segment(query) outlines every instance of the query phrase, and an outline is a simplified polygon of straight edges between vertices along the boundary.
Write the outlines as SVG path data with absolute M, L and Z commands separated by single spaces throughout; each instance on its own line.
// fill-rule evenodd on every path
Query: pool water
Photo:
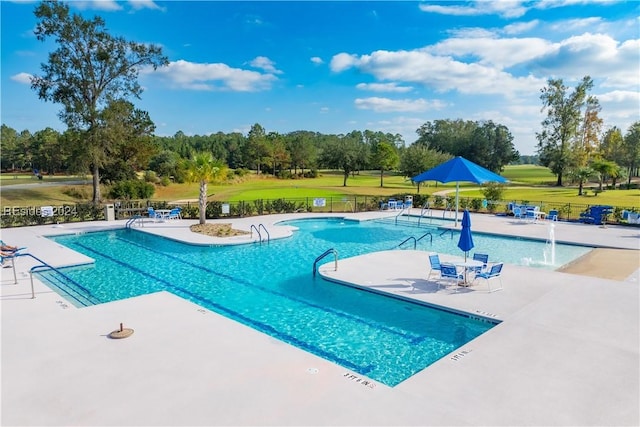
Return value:
M 335 219 L 314 219 L 287 222 L 299 228 L 293 237 L 260 244 L 209 247 L 188 245 L 133 230 L 122 230 L 53 237 L 55 241 L 95 259 L 95 265 L 63 269 L 64 273 L 74 281 L 73 291 L 52 272 L 41 273 L 41 277 L 56 290 L 69 296 L 78 306 L 102 303 L 165 290 L 384 384 L 394 386 L 493 327 L 490 322 L 371 293 L 313 278 L 312 269 L 315 258 L 329 248 L 335 248 L 343 258 L 375 251 L 391 249 L 411 235 L 416 235 L 416 229 L 375 222 L 358 222 Z M 432 243 L 421 239 L 419 249 L 447 252 L 438 246 L 457 248 L 457 239 L 438 235 Z M 478 234 L 473 236 L 477 248 L 485 244 Z M 557 247 L 556 257 L 565 258 L 563 247 Z

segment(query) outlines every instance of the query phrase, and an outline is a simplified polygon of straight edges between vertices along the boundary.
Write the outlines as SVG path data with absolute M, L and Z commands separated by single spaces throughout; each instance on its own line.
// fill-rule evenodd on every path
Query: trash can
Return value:
M 413 206 L 413 196 L 409 195 L 407 195 L 406 197 L 405 195 L 404 207 L 407 208 L 412 208 Z
M 115 211 L 114 204 L 106 204 L 104 207 L 104 216 L 106 221 L 114 221 L 115 219 Z

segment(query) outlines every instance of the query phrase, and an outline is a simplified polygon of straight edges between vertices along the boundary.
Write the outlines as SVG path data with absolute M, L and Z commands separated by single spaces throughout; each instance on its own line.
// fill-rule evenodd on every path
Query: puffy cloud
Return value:
M 265 90 L 270 88 L 272 83 L 278 79 L 272 74 L 264 74 L 255 71 L 232 68 L 225 64 L 219 63 L 194 63 L 182 60 L 178 60 L 170 63 L 167 67 L 158 68 L 155 72 L 151 67 L 141 70 L 142 74 L 164 78 L 176 87 L 195 90 L 209 91 L 218 90 L 227 90 L 245 92 Z
M 15 75 L 11 76 L 11 80 L 15 81 L 22 84 L 31 84 L 31 80 L 33 77 L 32 75 L 27 73 L 22 72 Z
M 258 56 L 252 60 L 249 64 L 253 67 L 262 69 L 269 73 L 276 74 L 280 74 L 283 72 L 276 69 L 274 65 L 276 64 L 273 61 L 266 57 L 262 56 Z
M 509 35 L 513 35 L 525 33 L 530 31 L 537 27 L 540 23 L 539 19 L 526 22 L 518 22 L 511 24 L 507 25 L 503 28 L 503 32 Z
M 151 0 L 130 0 L 129 3 L 132 7 L 132 8 L 137 10 L 142 9 L 149 9 L 165 11 L 165 8 L 161 7 Z
M 466 63 L 457 61 L 450 57 L 433 55 L 424 50 L 415 50 L 411 51 L 376 51 L 369 55 L 363 55 L 359 57 L 342 53 L 333 57 L 342 65 L 338 69 L 346 69 L 350 67 L 356 67 L 359 71 L 371 74 L 379 80 L 384 81 L 408 82 L 425 86 L 441 92 L 456 90 L 462 93 L 473 94 L 502 94 L 533 93 L 538 91 L 546 81 L 529 76 L 523 77 L 515 77 L 497 68 L 477 63 Z
M 82 10 L 87 10 L 89 9 L 107 11 L 117 11 L 122 10 L 122 6 L 118 2 L 114 0 L 99 0 L 83 1 L 79 0 L 77 1 L 70 2 L 71 5 L 76 8 Z
M 395 83 L 360 83 L 355 87 L 360 90 L 367 90 L 377 92 L 387 92 L 404 93 L 408 92 L 412 90 L 412 88 L 407 86 L 399 86 Z
M 593 78 L 604 78 L 604 87 L 618 87 L 623 88 L 633 84 L 637 86 L 638 78 L 638 65 L 640 61 L 640 39 L 626 41 L 620 44 L 610 36 L 605 34 L 595 34 L 585 33 L 585 34 L 569 38 L 553 45 L 546 54 L 532 61 L 530 66 L 548 74 L 577 78 L 588 74 Z
M 507 18 L 516 18 L 522 16 L 527 12 L 528 8 L 523 5 L 524 1 L 508 0 L 510 1 L 487 1 L 483 0 L 473 2 L 468 6 L 433 4 L 428 4 L 420 3 L 419 8 L 424 12 L 458 16 L 498 15 Z
M 623 124 L 623 131 L 633 122 L 638 120 L 640 112 L 640 92 L 636 91 L 628 91 L 616 90 L 614 91 L 596 95 L 602 106 L 601 116 L 609 123 Z
M 333 57 L 330 63 L 330 67 L 332 71 L 336 72 L 340 72 L 352 67 L 358 63 L 358 59 L 357 55 L 353 55 L 345 53 L 339 53 Z
M 550 42 L 539 38 L 450 38 L 425 49 L 429 52 L 440 55 L 451 55 L 455 57 L 463 57 L 474 56 L 479 58 L 481 64 L 490 64 L 498 66 L 500 68 L 507 68 L 515 64 L 525 62 L 544 54 L 549 51 L 552 45 Z
M 368 98 L 357 98 L 354 103 L 358 109 L 372 110 L 376 112 L 422 112 L 430 110 L 439 110 L 447 105 L 443 102 L 438 100 L 428 101 L 424 99 L 408 99 L 396 100 L 387 98 L 375 97 Z
M 325 62 L 319 57 L 314 57 L 310 58 L 310 60 L 311 62 L 317 65 L 323 64 Z

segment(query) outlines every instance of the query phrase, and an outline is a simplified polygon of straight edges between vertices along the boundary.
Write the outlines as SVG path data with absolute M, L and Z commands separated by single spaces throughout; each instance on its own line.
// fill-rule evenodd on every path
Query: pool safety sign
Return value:
M 315 198 L 313 203 L 314 207 L 322 207 L 326 206 L 326 199 L 324 198 Z

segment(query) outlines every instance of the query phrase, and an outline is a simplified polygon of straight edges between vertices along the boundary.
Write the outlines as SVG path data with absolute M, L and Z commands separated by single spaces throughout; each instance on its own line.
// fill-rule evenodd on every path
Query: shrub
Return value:
M 150 183 L 154 183 L 152 184 L 158 183 L 159 180 L 157 176 L 156 172 L 155 172 L 151 170 L 148 170 L 144 172 L 144 181 Z
M 480 210 L 482 207 L 482 199 L 476 198 L 475 198 L 471 200 L 471 206 L 474 211 L 480 211 Z
M 482 193 L 485 197 L 488 202 L 489 211 L 493 212 L 495 209 L 495 202 L 502 200 L 504 192 L 504 185 L 497 183 L 493 182 L 489 182 L 483 185 Z
M 62 193 L 66 195 L 74 198 L 80 200 L 88 200 L 91 196 L 87 187 L 81 186 L 69 186 L 63 188 Z
M 138 180 L 128 180 L 126 181 L 121 181 L 114 184 L 111 188 L 109 194 L 111 198 L 118 199 L 147 199 L 154 195 L 154 185 Z

